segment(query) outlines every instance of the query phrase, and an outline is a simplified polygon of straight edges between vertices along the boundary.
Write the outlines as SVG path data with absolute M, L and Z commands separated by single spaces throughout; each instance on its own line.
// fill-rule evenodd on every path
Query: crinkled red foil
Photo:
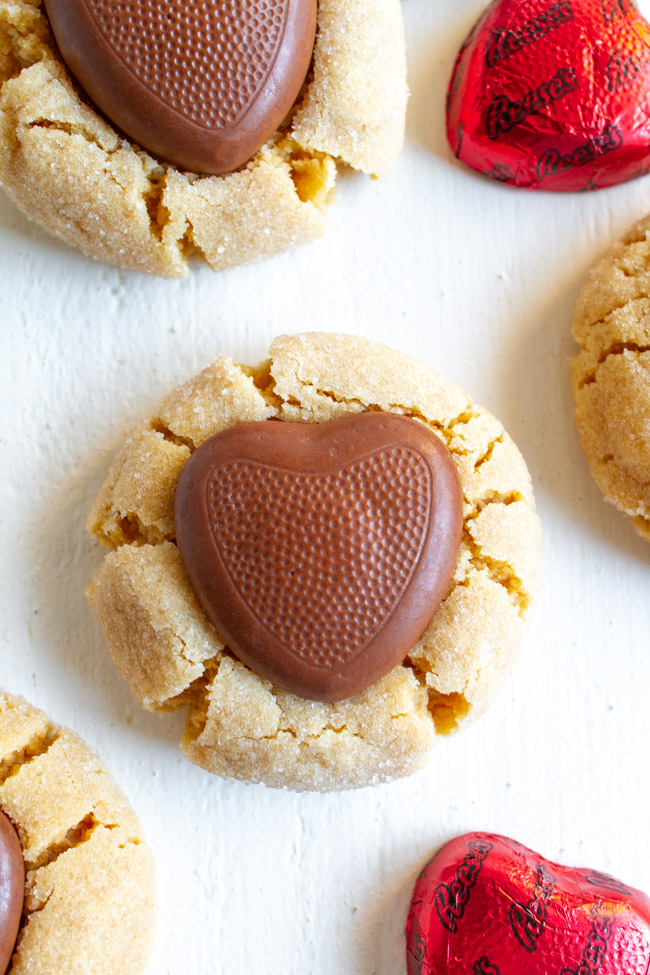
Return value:
M 468 166 L 493 178 L 520 187 L 560 191 L 596 190 L 644 175 L 650 171 L 650 27 L 631 0 L 495 0 L 472 29 L 459 53 L 449 86 L 447 106 L 447 134 L 454 153 Z
M 407 924 L 408 975 L 647 975 L 650 970 L 650 899 L 644 894 L 598 871 L 563 867 L 549 861 L 511 839 L 488 833 L 464 834 L 446 845 L 422 872 L 417 880 Z

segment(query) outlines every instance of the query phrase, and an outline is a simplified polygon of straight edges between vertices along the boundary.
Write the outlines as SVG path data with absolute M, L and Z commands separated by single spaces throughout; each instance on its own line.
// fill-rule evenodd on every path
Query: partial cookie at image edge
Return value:
M 153 860 L 135 813 L 102 764 L 78 736 L 66 728 L 53 724 L 45 714 L 21 699 L 4 693 L 0 694 L 0 807 L 13 823 L 20 839 L 27 872 L 23 919 L 8 975 L 51 975 L 54 971 L 71 975 L 87 975 L 92 966 L 93 975 L 141 975 L 147 963 L 153 933 L 155 905 Z
M 593 476 L 604 497 L 627 516 L 640 536 L 650 541 L 650 220 L 650 215 L 634 225 L 592 270 L 578 300 L 573 323 L 573 335 L 581 350 L 571 361 L 578 433 Z

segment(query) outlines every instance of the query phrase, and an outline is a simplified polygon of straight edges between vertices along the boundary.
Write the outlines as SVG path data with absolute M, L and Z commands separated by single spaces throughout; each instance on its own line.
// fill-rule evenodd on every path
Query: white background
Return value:
M 574 429 L 568 365 L 572 308 L 589 266 L 650 204 L 649 178 L 598 193 L 563 196 L 512 190 L 479 177 L 452 160 L 443 131 L 444 94 L 457 48 L 483 7 L 483 0 L 405 0 L 411 93 L 405 152 L 392 179 L 384 186 L 355 175 L 342 178 L 330 233 L 323 240 L 263 264 L 217 276 L 197 264 L 188 280 L 171 284 L 95 264 L 45 236 L 0 196 L 2 475 L 0 594 L 1 684 L 77 730 L 102 757 L 137 809 L 157 858 L 159 923 L 148 975 L 195 972 L 205 975 L 404 975 L 403 931 L 411 887 L 420 868 L 444 841 L 465 830 L 496 830 L 513 836 L 554 860 L 600 868 L 650 892 L 650 845 L 647 841 L 650 656 L 649 547 L 599 494 L 588 472 Z M 190 765 L 177 749 L 184 717 L 144 714 L 112 665 L 83 594 L 102 553 L 83 531 L 84 517 L 124 431 L 174 386 L 224 352 L 251 364 L 262 359 L 274 334 L 309 329 L 355 332 L 414 354 L 457 382 L 499 417 L 522 449 L 533 475 L 545 535 L 544 582 L 517 671 L 488 715 L 464 734 L 441 742 L 428 770 L 400 783 L 338 795 L 297 795 L 220 780 Z

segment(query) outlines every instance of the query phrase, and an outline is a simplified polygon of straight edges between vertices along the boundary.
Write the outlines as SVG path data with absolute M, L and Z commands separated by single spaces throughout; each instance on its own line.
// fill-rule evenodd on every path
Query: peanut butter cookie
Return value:
M 117 972 L 133 975 L 145 971 L 153 929 L 154 909 L 153 862 L 136 816 L 100 761 L 72 731 L 52 724 L 44 714 L 21 699 L 0 694 L 0 808 L 17 829 L 27 873 L 22 922 L 7 975 L 113 975 Z
M 150 710 L 188 706 L 189 715 L 182 748 L 188 758 L 214 773 L 291 789 L 334 790 L 403 777 L 422 766 L 437 738 L 469 723 L 489 706 L 512 668 L 538 575 L 540 532 L 529 475 L 522 457 L 499 422 L 454 385 L 413 359 L 360 338 L 322 333 L 280 337 L 271 345 L 269 361 L 256 368 L 244 367 L 223 356 L 173 393 L 133 431 L 115 461 L 90 513 L 88 528 L 110 549 L 87 593 L 114 658 L 142 705 Z M 335 702 L 306 699 L 266 680 L 236 658 L 207 617 L 191 585 L 176 542 L 174 504 L 177 481 L 191 456 L 211 437 L 238 424 L 269 420 L 316 424 L 368 411 L 402 414 L 427 427 L 449 450 L 460 479 L 462 536 L 451 579 L 438 610 L 401 663 L 362 692 Z
M 574 317 L 573 334 L 581 349 L 572 362 L 577 426 L 592 474 L 604 496 L 629 518 L 640 535 L 650 541 L 650 217 L 646 217 L 631 229 L 594 268 L 580 296 Z
M 48 231 L 88 255 L 117 266 L 173 278 L 187 274 L 189 254 L 193 253 L 219 271 L 272 255 L 321 235 L 326 227 L 325 210 L 332 197 L 339 163 L 372 175 L 385 178 L 395 164 L 403 139 L 407 89 L 403 27 L 399 0 L 319 0 L 315 49 L 310 74 L 287 120 L 245 166 L 225 176 L 202 176 L 178 170 L 124 138 L 102 117 L 72 79 L 55 44 L 41 0 L 0 0 L 0 179 L 8 195 L 25 214 Z

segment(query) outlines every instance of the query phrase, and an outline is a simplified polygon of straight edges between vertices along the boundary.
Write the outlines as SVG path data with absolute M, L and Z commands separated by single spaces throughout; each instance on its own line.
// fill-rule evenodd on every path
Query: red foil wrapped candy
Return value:
M 450 83 L 447 102 L 447 133 L 453 151 L 466 165 L 497 180 L 528 188 L 568 191 L 597 189 L 645 175 L 650 169 L 650 26 L 630 0 L 494 0 L 473 28 L 459 52 Z
M 646 975 L 650 969 L 650 899 L 644 894 L 596 870 L 568 868 L 551 862 L 513 840 L 493 834 L 471 832 L 446 844 L 418 877 L 407 923 L 408 975 Z

